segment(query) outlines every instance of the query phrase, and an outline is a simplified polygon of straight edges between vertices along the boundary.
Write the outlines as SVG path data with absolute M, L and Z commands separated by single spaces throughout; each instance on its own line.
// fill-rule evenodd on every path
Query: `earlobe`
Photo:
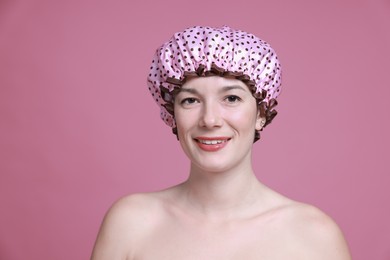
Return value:
M 261 117 L 259 115 L 256 121 L 256 125 L 255 129 L 258 131 L 260 131 L 264 126 L 266 122 L 266 121 L 265 117 Z

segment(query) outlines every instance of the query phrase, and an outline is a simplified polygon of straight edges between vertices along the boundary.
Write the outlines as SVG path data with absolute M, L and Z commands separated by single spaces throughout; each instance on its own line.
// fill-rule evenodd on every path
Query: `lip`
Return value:
M 226 146 L 228 142 L 231 138 L 222 136 L 208 137 L 200 136 L 202 137 L 198 137 L 194 138 L 198 147 L 205 151 L 210 152 L 215 152 L 220 150 Z

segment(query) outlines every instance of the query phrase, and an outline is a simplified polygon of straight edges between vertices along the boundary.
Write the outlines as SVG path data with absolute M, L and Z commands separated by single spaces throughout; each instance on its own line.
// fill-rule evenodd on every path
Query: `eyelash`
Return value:
M 196 102 L 197 101 L 196 98 L 187 98 L 183 99 L 180 103 L 181 104 L 192 104 Z
M 230 95 L 226 97 L 225 100 L 226 100 L 230 103 L 235 103 L 239 101 L 241 101 L 243 100 L 239 97 L 235 95 Z M 231 98 L 234 98 L 234 101 L 231 100 Z
M 235 95 L 230 95 L 226 97 L 225 97 L 224 101 L 225 100 L 229 103 L 236 103 L 243 100 L 241 98 Z M 180 102 L 182 105 L 189 104 L 193 104 L 199 101 L 195 98 L 189 97 L 184 99 Z M 235 100 L 232 100 L 233 99 Z

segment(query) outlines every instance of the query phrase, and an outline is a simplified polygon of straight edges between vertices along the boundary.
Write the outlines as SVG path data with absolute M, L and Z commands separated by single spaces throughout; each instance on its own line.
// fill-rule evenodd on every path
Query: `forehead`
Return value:
M 209 76 L 207 77 L 195 77 L 187 80 L 182 86 L 181 90 L 185 90 L 194 89 L 201 91 L 202 90 L 219 90 L 223 89 L 227 90 L 237 88 L 237 89 L 241 89 L 249 92 L 248 86 L 240 80 L 234 78 L 230 78 L 217 76 Z

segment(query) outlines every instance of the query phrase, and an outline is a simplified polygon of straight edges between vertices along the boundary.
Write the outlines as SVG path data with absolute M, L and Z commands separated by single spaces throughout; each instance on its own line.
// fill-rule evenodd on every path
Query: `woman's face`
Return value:
M 255 131 L 261 129 L 261 119 L 257 110 L 256 100 L 252 95 L 247 86 L 240 80 L 214 76 L 212 77 L 201 77 L 188 80 L 182 87 L 180 92 L 176 95 L 174 105 L 174 111 L 179 140 L 184 151 L 190 159 L 193 165 L 203 170 L 214 172 L 226 171 L 235 167 L 250 165 L 251 148 L 253 144 Z

